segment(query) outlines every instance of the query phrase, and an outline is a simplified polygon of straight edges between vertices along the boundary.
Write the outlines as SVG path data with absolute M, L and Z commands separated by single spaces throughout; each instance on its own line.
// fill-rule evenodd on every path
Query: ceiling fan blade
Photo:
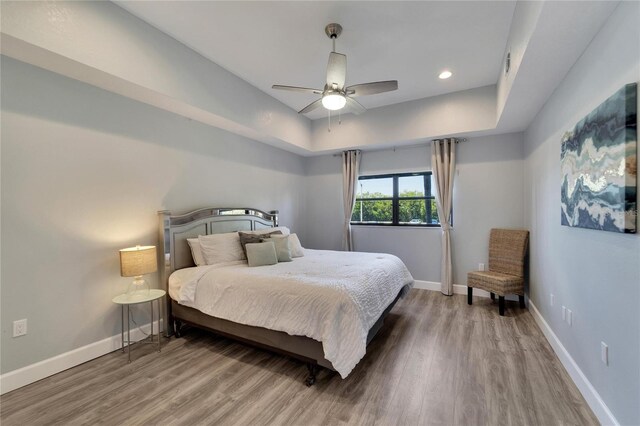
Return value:
M 348 96 L 346 96 L 346 106 L 349 110 L 351 112 L 357 115 L 359 115 L 366 111 L 366 108 L 360 104 L 360 103 L 353 99 Z
M 322 99 L 319 99 L 315 101 L 308 105 L 297 113 L 301 114 L 304 114 L 312 111 L 322 106 Z
M 327 84 L 331 89 L 335 83 L 336 87 L 337 85 L 337 89 L 341 90 L 344 88 L 346 77 L 346 55 L 334 52 L 331 52 L 329 58 L 327 69 Z
M 393 80 L 389 81 L 384 81 L 367 83 L 350 86 L 346 88 L 347 94 L 354 97 L 359 96 L 371 95 L 385 92 L 397 90 L 398 88 L 398 84 L 397 80 Z
M 273 84 L 272 89 L 283 90 L 301 92 L 319 94 L 323 94 L 322 90 L 309 88 L 292 86 L 280 85 L 274 85 Z

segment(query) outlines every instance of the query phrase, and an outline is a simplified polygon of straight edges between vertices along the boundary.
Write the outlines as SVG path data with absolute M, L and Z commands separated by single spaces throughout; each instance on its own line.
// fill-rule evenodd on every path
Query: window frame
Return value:
M 431 223 L 431 208 L 426 208 L 426 217 L 427 223 L 414 224 L 408 223 L 399 223 L 399 211 L 400 201 L 409 200 L 423 200 L 430 203 L 430 199 L 435 201 L 435 195 L 426 195 L 427 194 L 433 194 L 431 186 L 431 181 L 432 171 L 425 171 L 421 172 L 409 172 L 358 176 L 358 184 L 362 180 L 392 178 L 393 186 L 393 193 L 392 197 L 369 198 L 358 198 L 356 193 L 355 202 L 364 201 L 392 201 L 392 219 L 391 223 L 385 222 L 359 222 L 350 221 L 351 226 L 374 226 L 397 227 L 410 227 L 441 228 L 441 222 L 435 224 Z M 399 197 L 399 178 L 404 177 L 411 177 L 413 176 L 423 176 L 425 193 L 424 197 Z

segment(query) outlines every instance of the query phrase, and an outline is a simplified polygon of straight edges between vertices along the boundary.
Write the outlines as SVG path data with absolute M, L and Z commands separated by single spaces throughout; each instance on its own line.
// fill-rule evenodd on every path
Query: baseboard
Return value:
M 441 283 L 437 282 L 426 281 L 420 280 L 414 280 L 414 288 L 426 290 L 437 291 L 441 291 Z M 455 284 L 453 286 L 453 294 L 467 294 L 467 285 Z M 473 289 L 473 295 L 479 297 L 488 298 L 490 297 L 490 293 L 486 291 L 479 289 Z M 504 299 L 509 300 L 518 301 L 518 297 L 513 295 L 508 295 Z
M 78 365 L 114 351 L 122 348 L 121 337 L 120 332 L 118 334 L 90 344 L 53 357 L 25 367 L 0 375 L 0 394 L 4 394 Z M 145 333 L 149 334 L 150 328 L 150 322 L 148 324 L 141 326 L 141 330 L 137 328 L 131 330 L 131 337 L 132 341 L 137 341 L 146 337 Z M 158 322 L 154 320 L 154 330 L 158 330 L 156 327 Z
M 529 309 L 539 327 L 548 341 L 564 367 L 572 379 L 601 424 L 606 425 L 619 425 L 615 417 L 569 353 L 549 326 L 531 300 L 529 300 Z M 441 284 L 437 282 L 418 280 L 414 280 L 414 288 L 433 291 L 441 291 Z M 454 294 L 467 294 L 467 285 L 453 284 L 453 290 Z M 490 297 L 490 293 L 479 289 L 474 289 L 473 296 L 484 297 Z
M 441 291 L 441 282 L 436 282 L 420 280 L 414 280 L 414 288 L 426 290 L 437 291 Z M 453 290 L 454 294 L 467 294 L 467 286 L 465 285 L 453 284 Z M 475 290 L 473 294 L 482 297 L 489 297 L 489 293 L 482 290 Z
M 4 394 L 106 354 L 122 348 L 120 333 L 107 338 L 39 362 L 4 374 L 0 376 L 0 394 Z M 619 425 L 615 417 L 574 360 L 537 309 L 533 302 L 529 299 L 529 310 L 559 359 L 600 422 L 604 425 Z M 440 291 L 440 283 L 420 280 L 415 280 L 414 287 L 422 290 Z M 150 329 L 150 324 L 132 330 L 132 340 L 137 341 L 143 339 Z M 453 289 L 455 294 L 466 294 L 467 286 L 454 284 Z M 484 297 L 489 297 L 489 293 L 475 288 L 473 296 Z M 154 328 L 159 324 L 155 321 Z
M 529 309 L 532 315 L 564 367 L 572 379 L 601 424 L 606 425 L 620 425 L 598 393 L 558 338 L 533 303 L 529 300 Z

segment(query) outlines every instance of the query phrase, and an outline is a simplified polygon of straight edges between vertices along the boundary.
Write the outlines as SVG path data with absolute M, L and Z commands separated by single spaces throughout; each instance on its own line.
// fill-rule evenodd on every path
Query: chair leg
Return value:
M 472 287 L 468 287 L 468 295 L 467 293 L 468 299 L 468 305 L 472 305 L 473 288 Z
M 525 300 L 524 295 L 519 295 L 519 302 L 520 308 L 524 309 L 525 307 Z
M 495 300 L 495 293 L 491 292 L 490 294 L 491 300 Z
M 499 296 L 499 314 L 500 316 L 504 316 L 505 306 L 505 297 L 503 296 Z

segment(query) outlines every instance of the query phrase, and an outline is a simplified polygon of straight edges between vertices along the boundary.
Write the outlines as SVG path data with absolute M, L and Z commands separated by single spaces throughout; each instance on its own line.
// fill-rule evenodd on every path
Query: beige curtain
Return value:
M 361 151 L 357 150 L 343 151 L 342 156 L 343 184 L 344 216 L 343 237 L 343 249 L 346 251 L 353 251 L 354 248 L 352 239 L 350 221 L 355 202 L 361 155 Z
M 442 230 L 441 276 L 441 292 L 446 295 L 453 295 L 453 287 L 451 249 L 450 225 L 455 166 L 455 138 L 432 141 L 432 165 L 433 175 L 435 179 L 436 199 L 437 208 Z

